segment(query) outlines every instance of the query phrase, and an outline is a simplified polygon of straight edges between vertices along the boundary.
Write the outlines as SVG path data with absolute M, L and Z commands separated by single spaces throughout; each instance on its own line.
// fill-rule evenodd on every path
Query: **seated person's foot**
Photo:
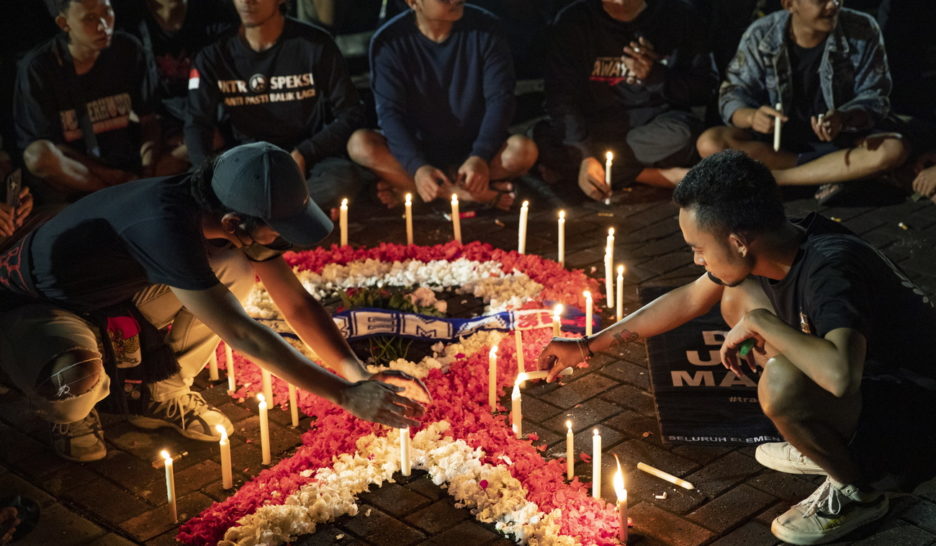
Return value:
M 508 181 L 491 181 L 487 189 L 475 194 L 468 193 L 467 190 L 458 191 L 459 199 L 469 202 L 475 202 L 480 203 L 488 207 L 505 211 L 509 211 L 516 199 L 516 193 L 512 182 Z
M 229 435 L 233 433 L 233 426 L 230 420 L 218 409 L 208 404 L 200 393 L 190 391 L 186 391 L 171 399 L 161 402 L 150 401 L 145 415 L 134 415 L 129 418 L 129 422 L 137 427 L 150 430 L 166 427 L 175 428 L 179 433 L 188 438 L 201 441 L 217 441 L 221 438 L 219 433 L 216 429 L 216 425 L 223 425 Z
M 16 533 L 17 527 L 21 522 L 18 516 L 18 512 L 16 508 L 11 506 L 0 508 L 0 544 L 7 544 L 12 541 L 14 534 Z
M 818 544 L 835 541 L 857 529 L 886 515 L 889 508 L 889 502 L 886 494 L 880 492 L 868 493 L 860 491 L 856 486 L 838 484 L 829 478 L 811 495 L 773 520 L 770 531 L 779 539 L 792 544 Z
M 39 504 L 31 498 L 17 494 L 7 498 L 0 500 L 0 545 L 22 540 L 26 536 L 37 526 L 41 512 Z
M 96 410 L 92 410 L 84 419 L 68 424 L 53 423 L 51 433 L 53 450 L 61 457 L 68 460 L 79 462 L 89 462 L 104 459 L 107 452 L 102 428 L 99 416 Z
M 400 196 L 392 185 L 384 181 L 378 181 L 376 185 L 377 199 L 388 208 L 391 209 L 401 206 L 403 202 Z
M 764 466 L 781 472 L 797 474 L 807 474 L 824 475 L 828 473 L 788 442 L 772 442 L 759 445 L 755 452 L 755 459 Z

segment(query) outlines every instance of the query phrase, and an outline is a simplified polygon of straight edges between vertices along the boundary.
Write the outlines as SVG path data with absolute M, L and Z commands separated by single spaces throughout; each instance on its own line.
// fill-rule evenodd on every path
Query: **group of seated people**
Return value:
M 510 47 L 497 16 L 459 1 L 406 0 L 408 8 L 384 22 L 370 42 L 370 81 L 378 127 L 368 127 L 365 105 L 332 38 L 324 30 L 286 15 L 286 0 L 232 0 L 183 1 L 48 0 L 60 33 L 19 61 L 13 108 L 17 147 L 27 187 L 16 211 L 6 204 L 0 211 L 0 236 L 22 222 L 32 204 L 61 203 L 132 179 L 180 173 L 235 145 L 265 140 L 290 151 L 315 201 L 327 211 L 370 185 L 384 204 L 395 207 L 406 192 L 417 194 L 426 202 L 451 197 L 507 210 L 517 194 L 511 181 L 531 170 L 549 183 L 575 184 L 592 199 L 608 199 L 615 188 L 635 182 L 674 187 L 697 160 L 727 149 L 738 149 L 770 166 L 779 185 L 821 185 L 816 197 L 825 201 L 839 192 L 842 183 L 895 172 L 916 152 L 915 173 L 903 174 L 904 184 L 926 197 L 936 198 L 936 179 L 926 138 L 911 139 L 902 131 L 908 120 L 893 113 L 888 100 L 892 85 L 881 32 L 872 17 L 843 7 L 841 0 L 783 0 L 781 9 L 756 20 L 744 34 L 721 83 L 699 14 L 684 0 L 577 0 L 562 8 L 550 28 L 544 68 L 546 116 L 523 134 L 509 134 L 516 107 L 516 76 Z M 717 95 L 717 110 L 725 125 L 706 128 L 700 113 Z M 614 153 L 612 176 L 606 179 L 604 155 Z

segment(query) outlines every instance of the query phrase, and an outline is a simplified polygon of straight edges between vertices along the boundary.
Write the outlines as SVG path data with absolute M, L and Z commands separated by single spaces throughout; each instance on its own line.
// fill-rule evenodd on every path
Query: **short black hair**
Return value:
M 674 190 L 673 200 L 681 209 L 694 209 L 696 221 L 701 229 L 719 236 L 735 233 L 763 233 L 780 228 L 786 220 L 778 185 L 769 169 L 763 164 L 736 150 L 729 150 L 707 157 L 692 168 Z
M 54 18 L 58 16 L 67 12 L 69 4 L 73 2 L 77 2 L 81 0 L 45 0 L 46 6 L 51 16 Z
M 221 216 L 230 212 L 237 214 L 242 218 L 242 225 L 247 232 L 252 232 L 254 228 L 266 224 L 262 219 L 233 210 L 221 203 L 213 189 L 211 184 L 218 157 L 212 156 L 206 159 L 199 165 L 193 169 L 190 179 L 190 194 L 200 209 L 207 212 Z

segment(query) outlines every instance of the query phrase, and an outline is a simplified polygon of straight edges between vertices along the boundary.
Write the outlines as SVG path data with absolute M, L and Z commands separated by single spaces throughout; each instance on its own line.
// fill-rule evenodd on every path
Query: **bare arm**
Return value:
M 724 287 L 712 282 L 706 274 L 696 280 L 663 295 L 589 338 L 585 338 L 588 350 L 599 351 L 643 338 L 654 336 L 677 327 L 705 313 L 720 300 Z M 550 369 L 548 381 L 552 381 L 560 371 L 583 360 L 586 352 L 585 347 L 580 347 L 578 340 L 556 338 L 544 349 L 539 358 L 539 369 Z
M 57 145 L 47 140 L 39 140 L 30 144 L 24 152 L 24 160 L 29 171 L 36 176 L 42 178 L 60 191 L 69 192 L 89 193 L 133 179 L 136 176 L 130 173 L 107 167 L 98 162 L 63 145 Z
M 419 404 L 396 394 L 401 388 L 374 381 L 361 381 L 353 383 L 331 373 L 307 359 L 271 330 L 257 323 L 248 316 L 234 296 L 223 285 L 219 284 L 209 289 L 196 291 L 172 288 L 173 292 L 185 307 L 235 349 L 249 356 L 261 366 L 294 385 L 336 403 L 360 418 L 397 427 L 414 426 L 418 423 L 409 417 L 421 415 L 423 411 Z

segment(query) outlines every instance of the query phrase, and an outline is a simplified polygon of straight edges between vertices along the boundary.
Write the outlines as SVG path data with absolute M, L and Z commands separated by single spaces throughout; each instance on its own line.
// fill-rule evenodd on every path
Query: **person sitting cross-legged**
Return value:
M 370 48 L 372 83 L 381 133 L 366 129 L 355 131 L 348 144 L 348 152 L 354 161 L 372 170 L 378 177 L 378 195 L 383 203 L 391 207 L 400 203 L 399 196 L 408 192 L 417 193 L 426 203 L 455 194 L 462 200 L 488 204 L 500 209 L 510 209 L 516 196 L 510 181 L 527 172 L 537 159 L 537 149 L 532 140 L 522 135 L 508 135 L 508 128 L 513 116 L 515 78 L 511 55 L 497 19 L 490 13 L 457 0 L 407 0 L 410 9 L 391 19 L 374 35 Z
M 889 95 L 892 85 L 880 29 L 871 17 L 843 7 L 841 0 L 782 0 L 783 9 L 764 17 L 752 24 L 743 36 L 736 56 L 729 65 L 720 92 L 719 107 L 726 126 L 710 128 L 699 137 L 696 147 L 703 158 L 728 148 L 741 150 L 770 167 L 778 184 L 796 186 L 823 184 L 815 196 L 823 203 L 844 188 L 838 183 L 862 179 L 893 171 L 906 161 L 909 146 L 896 130 L 900 125 L 890 117 Z M 774 132 L 777 121 L 781 122 L 780 149 L 774 150 Z

